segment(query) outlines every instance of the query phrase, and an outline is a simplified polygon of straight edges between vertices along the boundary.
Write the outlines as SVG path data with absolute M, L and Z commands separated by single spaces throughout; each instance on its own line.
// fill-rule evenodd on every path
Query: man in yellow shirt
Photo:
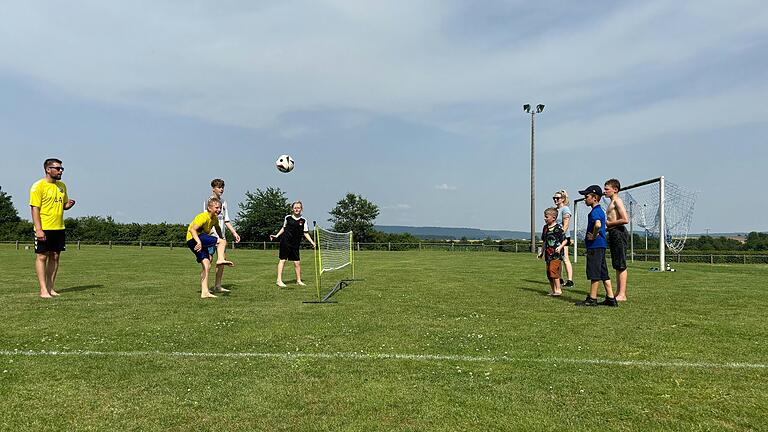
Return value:
M 218 258 L 216 264 L 217 268 L 221 268 L 234 265 L 231 261 L 227 261 L 225 256 L 226 242 L 218 222 L 218 216 L 221 211 L 221 200 L 215 197 L 211 197 L 207 203 L 208 212 L 202 212 L 195 217 L 188 227 L 186 238 L 187 244 L 190 249 L 195 255 L 202 267 L 201 278 L 201 298 L 215 298 L 216 296 L 211 293 L 208 287 L 208 277 L 210 269 L 211 259 L 209 248 L 215 246 Z M 218 237 L 209 235 L 212 229 L 216 230 Z M 222 287 L 215 288 L 217 292 L 227 292 Z
M 66 250 L 65 241 L 64 211 L 72 208 L 75 204 L 74 200 L 69 199 L 65 184 L 60 181 L 64 170 L 61 159 L 49 158 L 44 161 L 45 177 L 33 184 L 30 190 L 30 204 L 35 233 L 35 246 L 36 258 L 35 267 L 40 287 L 40 298 L 51 298 L 59 295 L 54 288 L 59 262 L 60 252 Z

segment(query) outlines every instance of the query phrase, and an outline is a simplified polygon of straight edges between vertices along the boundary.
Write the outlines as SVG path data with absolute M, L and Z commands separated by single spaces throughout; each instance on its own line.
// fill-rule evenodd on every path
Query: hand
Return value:
M 315 242 L 311 243 L 313 249 L 317 248 L 316 247 L 315 243 L 313 243 Z
M 202 245 L 200 241 L 198 241 L 195 246 L 194 249 L 195 252 L 200 252 L 202 249 Z
M 591 241 L 595 239 L 595 235 L 594 237 L 593 233 L 589 232 L 588 234 L 587 232 L 586 239 Z
M 76 201 L 71 199 L 69 199 L 64 208 L 66 209 L 70 209 L 71 208 L 75 205 Z
M 270 241 L 273 241 L 276 237 L 277 236 L 271 235 L 269 235 Z
M 559 246 L 555 248 L 555 251 L 556 253 L 560 253 L 561 249 L 561 247 Z
M 235 243 L 239 243 L 241 239 L 239 235 L 236 232 L 234 235 Z
M 46 240 L 46 236 L 43 230 L 37 230 L 36 228 L 35 232 L 35 236 L 38 241 L 44 241 Z

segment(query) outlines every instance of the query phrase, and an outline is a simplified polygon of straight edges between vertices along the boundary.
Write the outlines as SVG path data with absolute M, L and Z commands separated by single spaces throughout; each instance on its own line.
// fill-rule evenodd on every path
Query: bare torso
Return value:
M 622 217 L 622 214 L 626 213 L 623 201 L 618 195 L 614 195 L 611 200 L 606 211 L 606 222 L 609 227 L 615 226 L 622 225 L 627 222 L 619 223 L 614 225 L 611 223 L 622 219 L 626 219 L 626 216 Z

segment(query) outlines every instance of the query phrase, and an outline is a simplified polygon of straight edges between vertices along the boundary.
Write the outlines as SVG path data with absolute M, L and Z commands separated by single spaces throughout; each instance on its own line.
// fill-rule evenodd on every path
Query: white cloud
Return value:
M 449 185 L 445 183 L 441 184 L 439 184 L 435 186 L 436 191 L 437 190 L 444 191 L 452 191 L 457 190 L 457 187 L 455 186 Z
M 77 97 L 202 118 L 213 122 L 251 127 L 265 125 L 287 111 L 325 107 L 345 107 L 410 117 L 471 133 L 482 127 L 480 119 L 469 124 L 433 116 L 434 107 L 455 104 L 509 104 L 510 108 L 537 98 L 560 106 L 599 96 L 595 93 L 605 80 L 616 80 L 642 66 L 673 68 L 697 56 L 750 44 L 756 32 L 763 35 L 768 24 L 768 10 L 758 1 L 647 2 L 630 4 L 588 23 L 543 28 L 538 32 L 478 46 L 463 33 L 446 31 L 446 22 L 462 21 L 462 2 L 426 1 L 365 2 L 340 0 L 311 1 L 199 3 L 117 2 L 18 2 L 5 6 L 0 21 L 0 68 L 45 82 Z M 470 21 L 463 31 L 476 37 L 485 30 Z M 499 6 L 488 2 L 489 9 Z

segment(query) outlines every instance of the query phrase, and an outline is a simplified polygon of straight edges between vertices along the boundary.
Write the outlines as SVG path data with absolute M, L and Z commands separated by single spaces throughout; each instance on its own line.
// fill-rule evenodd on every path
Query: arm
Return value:
M 239 243 L 240 241 L 240 237 L 236 231 L 231 223 L 232 222 L 227 221 L 226 220 L 225 225 L 228 229 L 233 235 L 236 243 Z
M 568 213 L 564 213 L 562 219 L 562 227 L 564 232 L 568 234 L 571 215 Z
M 602 223 L 600 220 L 596 220 L 592 230 L 591 232 L 587 233 L 587 239 L 590 240 L 594 240 L 598 236 Z
M 537 258 L 542 258 L 544 253 L 545 247 L 545 237 L 547 225 L 545 224 L 543 230 L 542 228 L 541 241 L 541 245 L 542 243 L 541 249 L 537 256 Z
M 281 228 L 276 235 L 270 235 L 270 240 L 273 240 L 281 236 L 284 232 L 284 227 L 281 227 Z
M 192 236 L 196 243 L 194 250 L 196 252 L 200 252 L 198 251 L 202 250 L 202 245 L 197 231 L 199 230 L 201 226 L 196 224 L 192 224 L 192 225 L 188 230 L 188 231 Z
M 42 230 L 42 226 L 40 214 L 40 207 L 31 206 L 31 214 L 35 232 L 35 236 L 39 241 L 44 241 L 46 237 L 44 231 Z
M 304 232 L 304 237 L 311 243 L 313 248 L 317 247 L 316 246 L 313 240 L 309 234 L 308 232 Z

